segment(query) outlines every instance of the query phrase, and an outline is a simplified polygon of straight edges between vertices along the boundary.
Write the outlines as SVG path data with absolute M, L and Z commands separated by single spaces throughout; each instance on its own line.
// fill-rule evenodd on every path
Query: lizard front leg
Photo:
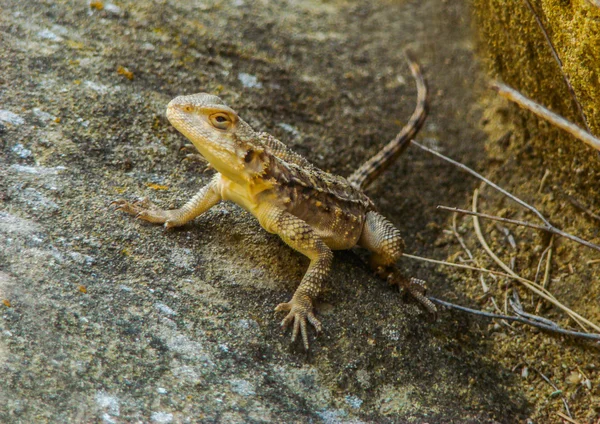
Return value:
M 386 280 L 393 285 L 397 285 L 406 290 L 426 308 L 431 313 L 435 315 L 437 310 L 434 304 L 425 296 L 426 290 L 425 281 L 414 278 L 407 279 L 395 266 L 396 261 L 402 256 L 404 249 L 404 243 L 399 231 L 386 218 L 374 211 L 367 212 L 365 224 L 359 241 L 359 245 L 371 251 L 370 263 L 371 267 L 377 274 L 381 278 Z
M 166 210 L 158 208 L 145 200 L 131 203 L 122 199 L 114 201 L 110 204 L 116 205 L 116 210 L 121 210 L 140 219 L 153 223 L 163 224 L 167 228 L 181 226 L 200 215 L 222 200 L 218 187 L 218 175 L 209 184 L 205 186 L 184 205 L 180 209 Z
M 316 234 L 312 228 L 304 221 L 285 211 L 275 208 L 271 208 L 262 215 L 261 224 L 267 231 L 278 234 L 285 243 L 310 259 L 310 264 L 292 298 L 289 302 L 279 304 L 275 310 L 289 312 L 282 322 L 282 327 L 287 328 L 293 321 L 292 343 L 301 332 L 305 350 L 309 349 L 307 326 L 307 320 L 314 326 L 317 331 L 321 331 L 322 325 L 315 316 L 313 310 L 313 302 L 320 292 L 322 284 L 330 270 L 333 257 L 332 251 Z

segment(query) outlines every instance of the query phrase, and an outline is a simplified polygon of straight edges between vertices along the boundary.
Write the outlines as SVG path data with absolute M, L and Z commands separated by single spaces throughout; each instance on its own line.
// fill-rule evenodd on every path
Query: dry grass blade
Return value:
M 546 264 L 544 275 L 544 279 L 542 285 L 543 289 L 547 289 L 549 281 L 550 281 L 550 275 L 552 256 L 552 249 L 554 240 L 553 236 L 550 241 L 549 245 L 547 249 L 548 254 Z M 542 303 L 541 299 L 540 299 L 536 307 L 535 312 L 538 313 L 541 307 Z
M 533 368 L 553 389 L 561 394 L 561 398 L 565 407 L 565 409 L 568 415 L 568 418 L 572 419 L 572 415 L 568 406 L 568 404 L 563 394 L 562 395 L 563 391 L 559 389 L 558 388 L 551 380 L 538 370 L 534 368 Z
M 495 90 L 503 97 L 515 103 L 569 133 L 595 149 L 600 150 L 600 139 L 557 114 L 540 105 L 532 100 L 527 98 L 517 91 L 501 83 L 495 82 L 490 87 Z
M 460 235 L 457 228 L 456 218 L 457 214 L 454 214 L 452 220 L 452 231 L 454 235 L 463 249 L 471 260 L 475 260 L 471 252 L 466 245 L 463 239 Z
M 570 423 L 575 424 L 580 424 L 579 422 L 575 420 L 560 412 L 555 413 L 564 420 Z
M 454 213 L 452 220 L 452 231 L 455 236 L 463 249 L 467 254 L 470 260 L 475 262 L 475 264 L 479 266 L 479 264 L 475 260 L 473 255 L 466 245 L 463 239 L 460 235 L 458 231 L 456 219 L 458 214 Z M 479 276 L 483 291 L 485 296 L 489 292 L 489 288 L 482 273 Z
M 526 279 L 519 276 L 514 276 L 503 272 L 491 270 L 484 268 L 461 264 L 459 264 L 443 261 L 432 259 L 404 253 L 403 257 L 421 261 L 426 262 L 458 268 L 475 271 L 486 273 L 519 281 L 526 282 L 532 284 L 536 284 L 531 281 Z
M 600 246 L 561 230 L 554 226 L 534 207 L 520 199 L 465 165 L 458 162 L 440 153 L 426 147 L 412 140 L 411 143 L 424 150 L 464 170 L 484 182 L 511 199 L 532 212 L 546 225 L 545 230 L 566 238 L 593 249 L 600 251 Z
M 510 224 L 513 224 L 551 232 L 553 232 L 552 229 L 542 225 L 534 224 L 524 221 L 515 220 L 496 216 L 473 211 L 458 208 L 454 207 L 449 207 L 441 205 L 437 205 L 437 209 L 447 211 L 463 214 L 477 216 L 482 218 L 489 219 Z
M 596 331 L 600 333 L 600 327 L 578 314 L 560 302 L 544 288 L 528 280 L 522 278 L 512 270 L 502 261 L 498 257 L 491 249 L 485 240 L 480 225 L 478 216 L 473 216 L 473 221 L 477 237 L 482 247 L 495 262 L 505 271 L 513 277 L 519 277 L 515 279 L 521 283 L 527 288 L 541 297 L 545 299 L 565 312 L 585 330 L 588 331 L 584 324 L 588 325 Z M 478 193 L 479 191 L 475 188 L 473 199 L 473 208 L 474 212 L 477 212 Z
M 450 262 L 437 260 L 404 253 L 403 256 L 404 257 L 420 261 L 469 270 L 480 272 L 516 280 L 525 284 L 530 284 L 535 286 L 537 285 L 533 282 L 517 275 L 512 275 L 497 271 L 461 264 L 452 263 Z M 591 338 L 596 339 L 600 338 L 600 332 L 598 330 L 598 326 L 596 326 L 592 323 L 590 323 L 599 334 L 593 334 Z M 547 296 L 553 297 L 549 292 Z M 592 334 L 590 333 L 577 333 L 580 334 Z
M 428 296 L 426 297 L 433 302 L 448 308 L 455 309 L 464 312 L 493 319 L 497 319 L 507 321 L 518 322 L 538 328 L 546 331 L 580 338 L 584 338 L 589 340 L 600 341 L 600 335 L 596 334 L 579 332 L 563 329 L 554 323 L 550 324 L 546 324 L 537 320 L 533 320 L 522 317 L 497 314 L 469 308 L 432 297 Z
M 538 262 L 538 263 L 534 280 L 532 280 L 536 283 L 538 283 L 539 279 L 539 276 L 541 269 L 542 264 L 551 246 L 550 243 L 542 253 Z
M 560 72 L 566 84 L 573 101 L 577 109 L 588 132 L 591 132 L 584 112 L 580 103 L 578 100 L 573 87 L 568 77 L 564 71 L 562 61 L 559 56 L 542 22 L 530 1 L 528 0 L 524 0 L 529 9 L 534 17 L 551 51 L 553 56 L 559 67 Z

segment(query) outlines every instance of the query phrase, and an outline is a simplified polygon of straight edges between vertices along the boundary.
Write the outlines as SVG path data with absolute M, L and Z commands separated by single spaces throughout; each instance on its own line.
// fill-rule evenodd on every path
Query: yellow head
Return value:
M 264 149 L 255 131 L 218 97 L 204 93 L 176 97 L 167 106 L 167 117 L 173 126 L 191 141 L 198 150 L 210 163 L 216 170 L 232 180 L 248 180 L 263 171 L 264 164 L 260 163 L 260 157 Z

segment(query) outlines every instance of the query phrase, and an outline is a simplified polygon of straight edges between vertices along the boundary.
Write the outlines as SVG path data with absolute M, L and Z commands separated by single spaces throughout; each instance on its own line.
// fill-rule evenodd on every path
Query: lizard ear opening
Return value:
M 244 156 L 244 161 L 246 170 L 256 174 L 262 174 L 264 170 L 265 166 L 265 159 L 261 154 L 262 150 L 249 149 Z
M 232 127 L 234 123 L 234 119 L 228 114 L 224 112 L 217 112 L 210 115 L 209 118 L 211 125 L 218 129 L 223 130 L 227 130 Z

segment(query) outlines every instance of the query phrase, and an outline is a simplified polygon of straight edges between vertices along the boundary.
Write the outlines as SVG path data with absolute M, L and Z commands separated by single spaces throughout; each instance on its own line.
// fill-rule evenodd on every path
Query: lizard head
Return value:
M 193 143 L 202 156 L 219 172 L 233 180 L 243 179 L 248 180 L 262 172 L 265 166 L 260 159 L 260 155 L 264 150 L 257 134 L 247 123 L 240 119 L 236 112 L 225 104 L 219 97 L 204 93 L 176 97 L 167 106 L 167 117 L 172 125 Z

